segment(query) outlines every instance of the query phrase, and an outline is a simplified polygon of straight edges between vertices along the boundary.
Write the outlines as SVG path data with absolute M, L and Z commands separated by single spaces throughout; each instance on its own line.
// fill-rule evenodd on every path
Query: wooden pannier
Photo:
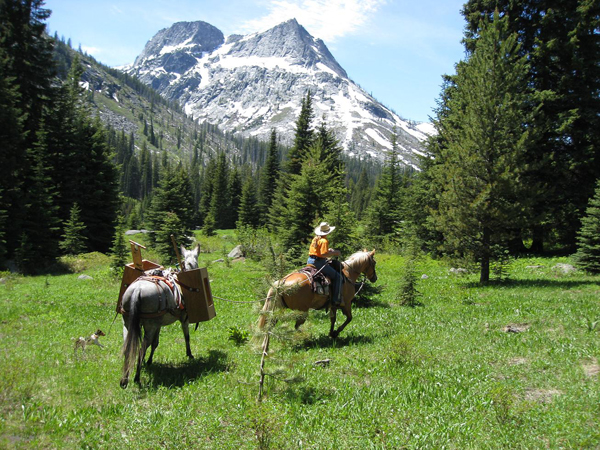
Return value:
M 192 269 L 194 270 L 181 271 L 177 275 L 183 298 L 190 323 L 196 323 L 210 320 L 216 316 L 215 310 L 207 269 L 205 268 Z

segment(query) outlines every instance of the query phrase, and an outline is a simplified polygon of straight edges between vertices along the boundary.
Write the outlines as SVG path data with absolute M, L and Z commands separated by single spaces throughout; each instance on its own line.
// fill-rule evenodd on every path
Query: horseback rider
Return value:
M 310 244 L 309 253 L 307 264 L 313 265 L 329 278 L 333 287 L 332 292 L 332 302 L 338 307 L 341 303 L 340 274 L 329 263 L 327 258 L 341 256 L 341 251 L 330 248 L 327 235 L 335 229 L 335 226 L 331 226 L 326 222 L 321 222 L 319 226 L 314 229 L 315 236 Z

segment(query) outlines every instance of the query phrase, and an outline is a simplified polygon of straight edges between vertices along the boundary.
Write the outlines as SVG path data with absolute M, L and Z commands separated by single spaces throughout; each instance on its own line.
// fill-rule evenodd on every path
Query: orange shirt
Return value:
M 312 241 L 310 245 L 309 252 L 309 256 L 314 256 L 321 257 L 329 251 L 328 242 L 327 238 L 324 236 L 315 236 Z

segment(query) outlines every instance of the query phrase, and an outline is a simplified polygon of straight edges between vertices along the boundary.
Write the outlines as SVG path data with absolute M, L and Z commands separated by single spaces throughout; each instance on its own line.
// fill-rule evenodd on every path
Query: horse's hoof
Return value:
M 123 378 L 120 382 L 120 387 L 124 389 L 127 388 L 128 384 L 128 380 L 124 379 Z
M 339 333 L 340 332 L 335 331 L 331 333 L 330 334 L 329 336 L 333 339 L 336 339 L 338 337 Z
M 194 358 L 195 357 L 191 354 L 189 354 L 187 355 L 190 360 L 193 360 Z

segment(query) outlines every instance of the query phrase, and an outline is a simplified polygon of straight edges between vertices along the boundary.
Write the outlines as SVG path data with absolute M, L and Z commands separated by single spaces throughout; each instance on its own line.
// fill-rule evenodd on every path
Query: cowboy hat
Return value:
M 331 226 L 326 222 L 321 222 L 319 226 L 315 228 L 314 233 L 319 236 L 324 236 L 330 233 L 336 228 L 335 226 Z

